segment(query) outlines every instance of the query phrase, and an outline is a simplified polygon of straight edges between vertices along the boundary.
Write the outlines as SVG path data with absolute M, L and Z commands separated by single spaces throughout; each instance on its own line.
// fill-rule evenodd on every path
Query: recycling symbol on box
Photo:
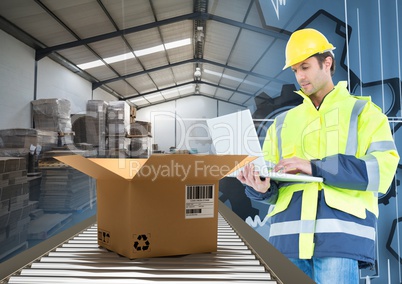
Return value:
M 139 234 L 135 241 L 133 246 L 135 251 L 145 251 L 149 250 L 150 246 L 150 244 L 148 236 L 145 234 L 141 234 L 140 236 Z

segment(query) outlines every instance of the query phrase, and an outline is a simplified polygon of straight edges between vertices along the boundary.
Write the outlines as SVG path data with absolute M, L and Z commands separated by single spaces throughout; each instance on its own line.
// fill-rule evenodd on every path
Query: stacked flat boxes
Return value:
M 58 134 L 54 131 L 50 131 L 37 129 L 27 128 L 13 128 L 9 129 L 0 129 L 0 148 L 16 148 L 29 150 L 31 145 L 35 146 L 40 145 L 43 151 L 50 150 L 57 145 Z
M 63 99 L 40 99 L 31 102 L 32 106 L 33 118 L 35 129 L 45 130 L 52 131 L 59 133 L 59 137 L 58 146 L 69 145 L 74 143 L 74 133 L 72 132 L 71 113 L 71 105 L 69 100 Z
M 26 161 L 24 158 L 4 157 L 0 157 L 0 259 L 22 246 L 26 246 L 26 241 L 27 241 L 30 219 L 29 215 L 38 202 L 29 202 L 29 190 L 26 171 Z
M 121 157 L 127 157 L 129 149 L 130 139 L 126 137 L 129 133 L 130 121 L 130 106 L 126 102 L 122 101 L 110 101 L 107 110 L 107 140 L 108 156 L 116 158 Z
M 7 157 L 23 157 L 26 161 L 27 169 L 29 174 L 33 173 L 37 171 L 36 166 L 37 162 L 40 157 L 39 154 L 52 149 L 57 145 L 58 137 L 58 133 L 53 131 L 41 130 L 29 128 L 14 128 L 10 129 L 4 129 L 0 130 L 0 156 Z M 36 151 L 36 150 L 39 145 L 41 147 L 41 151 Z M 33 146 L 35 150 L 30 150 L 31 146 Z
M 39 200 L 39 207 L 46 212 L 73 212 L 82 210 L 90 206 L 90 200 L 95 197 L 94 184 L 91 184 L 91 178 L 84 174 L 76 170 L 69 167 L 54 166 L 50 167 L 42 168 L 42 173 L 41 190 Z
M 34 124 L 36 129 L 46 130 L 67 133 L 71 133 L 71 119 L 70 115 L 71 111 L 71 105 L 69 100 L 63 99 L 40 99 L 31 102 L 32 106 Z
M 91 177 L 54 159 L 55 156 L 61 156 L 77 154 L 88 157 L 94 157 L 94 151 L 81 151 L 75 150 L 74 152 L 61 150 L 59 151 L 51 151 L 47 152 L 39 164 L 39 167 L 42 174 L 40 195 L 39 198 L 39 208 L 49 213 L 61 213 L 82 211 L 83 210 L 90 207 L 95 200 L 96 196 L 96 186 L 94 181 Z

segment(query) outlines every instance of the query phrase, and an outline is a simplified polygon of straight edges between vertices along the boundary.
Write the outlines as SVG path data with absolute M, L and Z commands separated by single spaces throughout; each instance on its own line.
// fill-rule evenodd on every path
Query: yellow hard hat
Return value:
M 307 29 L 298 30 L 293 33 L 287 43 L 286 48 L 286 61 L 283 70 L 293 65 L 301 62 L 313 55 L 318 53 L 322 53 L 336 49 L 332 44 L 328 42 L 327 38 L 320 32 L 314 29 L 306 28 Z

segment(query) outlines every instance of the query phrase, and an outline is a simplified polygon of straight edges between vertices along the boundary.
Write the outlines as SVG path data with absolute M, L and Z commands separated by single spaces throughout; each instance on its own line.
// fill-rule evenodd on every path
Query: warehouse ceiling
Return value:
M 88 0 L 0 0 L 0 28 L 35 49 L 37 62 L 47 56 L 90 81 L 94 89 L 101 88 L 121 100 L 125 100 L 138 108 L 142 108 L 188 96 L 198 95 L 212 98 L 241 106 L 247 106 L 253 103 L 256 98 L 269 99 L 279 96 L 283 85 L 287 83 L 281 74 L 284 61 L 284 48 L 290 33 L 265 26 L 258 0 Z

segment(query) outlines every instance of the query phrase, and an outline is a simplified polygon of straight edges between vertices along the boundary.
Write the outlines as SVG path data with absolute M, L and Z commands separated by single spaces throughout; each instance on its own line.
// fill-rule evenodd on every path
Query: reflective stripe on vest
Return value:
M 375 241 L 375 229 L 370 226 L 361 225 L 354 222 L 345 221 L 337 219 L 321 219 L 316 221 L 312 220 L 307 220 L 291 221 L 279 223 L 271 224 L 270 231 L 270 237 L 285 235 L 297 234 L 314 233 L 339 233 L 348 234 L 369 239 Z
M 366 191 L 372 191 L 377 193 L 379 187 L 380 179 L 380 171 L 378 162 L 376 158 L 370 154 L 360 158 L 365 161 L 367 171 L 368 179 L 368 184 L 366 188 Z
M 318 183 L 311 183 L 305 185 L 302 196 L 301 215 L 301 220 L 305 221 L 308 225 L 311 221 L 315 222 L 316 218 L 318 203 L 318 193 L 322 186 Z M 300 233 L 299 238 L 299 258 L 304 259 L 309 259 L 313 256 L 314 252 L 315 243 L 314 242 L 314 230 L 312 231 L 305 231 Z M 302 228 L 307 229 L 308 228 Z
M 368 177 L 368 183 L 366 191 L 372 191 L 378 197 L 378 189 L 380 185 L 380 170 L 379 165 L 377 159 L 370 153 L 377 151 L 390 151 L 395 150 L 396 152 L 396 147 L 394 141 L 378 141 L 372 143 L 367 151 L 367 155 L 360 158 L 365 161 Z
M 367 150 L 367 154 L 369 154 L 376 151 L 384 151 L 397 150 L 395 145 L 394 141 L 379 141 L 371 143 L 369 149 Z
M 281 133 L 282 129 L 284 126 L 284 121 L 287 114 L 287 112 L 286 112 L 284 113 L 283 113 L 276 118 L 276 135 L 278 139 L 278 148 L 279 160 L 281 160 L 283 158 L 282 153 L 282 140 Z
M 345 152 L 346 155 L 356 155 L 358 146 L 358 137 L 357 139 L 358 131 L 358 117 L 362 111 L 367 102 L 368 101 L 361 100 L 357 100 L 353 108 L 350 119 L 348 137 Z

